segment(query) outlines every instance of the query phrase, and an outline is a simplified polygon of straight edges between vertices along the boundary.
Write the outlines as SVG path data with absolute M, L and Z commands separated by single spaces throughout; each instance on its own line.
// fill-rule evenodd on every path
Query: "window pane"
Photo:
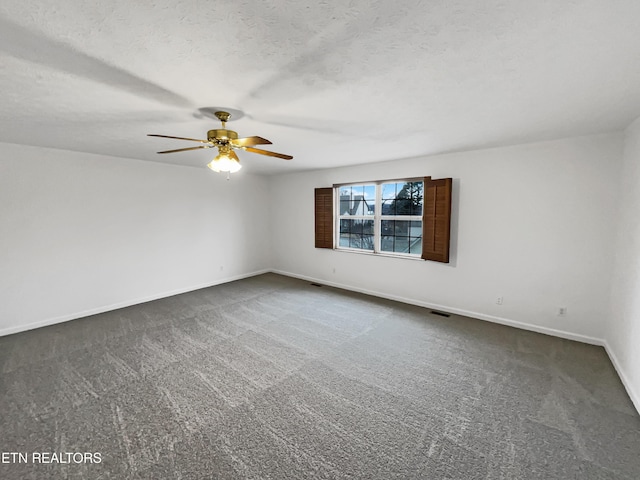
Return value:
M 373 209 L 375 200 L 370 203 L 361 195 L 356 195 L 351 203 L 350 208 L 350 214 L 360 216 L 373 215 Z
M 396 236 L 395 239 L 394 250 L 392 251 L 399 253 L 409 253 L 409 237 L 403 236 Z
M 340 216 L 373 216 L 375 208 L 375 185 L 354 185 L 346 187 L 340 187 Z
M 397 191 L 396 200 L 397 205 L 396 210 L 397 210 L 396 215 L 412 215 L 412 189 L 413 183 L 408 183 L 403 183 L 398 185 L 399 187 Z
M 381 220 L 381 251 L 408 254 L 420 254 L 422 249 L 422 221 L 391 220 Z
M 340 223 L 339 242 L 339 246 L 354 248 L 369 250 L 373 250 L 374 240 L 373 234 L 374 228 L 374 224 L 373 220 L 350 219 L 341 219 Z
M 394 250 L 394 243 L 395 237 L 392 235 L 383 235 L 381 238 L 381 251 L 388 252 L 393 252 Z
M 368 185 L 364 187 L 364 197 L 366 204 L 366 208 L 365 215 L 374 215 L 375 211 L 376 189 L 375 185 Z
M 422 215 L 423 197 L 423 182 L 400 182 L 398 183 L 387 183 L 382 185 L 382 198 L 383 202 L 382 211 L 382 215 Z
M 411 208 L 412 206 L 410 198 L 401 197 L 397 197 L 395 201 L 396 207 L 396 215 L 412 215 Z
M 395 199 L 396 193 L 396 184 L 394 183 L 386 183 L 382 185 L 382 199 L 385 200 L 391 200 Z
M 375 213 L 375 200 L 370 201 L 366 200 L 365 213 L 365 215 L 369 215 L 373 216 Z
M 381 251 L 392 252 L 394 251 L 395 237 L 395 228 L 396 220 L 381 220 Z
M 366 250 L 373 250 L 373 235 L 359 235 L 351 234 L 350 239 L 350 248 L 354 248 Z
M 422 215 L 423 203 L 423 182 L 413 182 L 409 184 L 410 191 L 411 193 L 412 215 Z
M 340 187 L 340 196 L 339 200 L 340 210 L 340 215 L 351 215 L 351 197 L 352 189 L 351 185 L 346 187 Z
M 382 215 L 395 215 L 396 213 L 395 204 L 395 200 L 383 200 L 382 209 Z
M 363 232 L 364 234 L 373 235 L 374 233 L 374 221 L 372 220 L 362 220 L 363 226 Z
M 407 221 L 395 221 L 395 227 L 394 234 L 397 236 L 408 236 L 409 234 L 409 227 L 411 222 Z
M 422 237 L 422 221 L 414 221 L 410 222 L 410 236 L 415 237 Z
M 375 191 L 375 185 L 367 185 L 365 186 L 364 187 L 364 195 L 367 200 L 371 203 L 374 203 L 376 194 Z
M 414 254 L 422 254 L 422 221 L 411 221 L 410 224 L 410 232 L 409 230 L 410 238 L 410 244 L 409 253 Z
M 372 235 L 362 235 L 361 239 L 362 245 L 361 249 L 362 248 L 368 250 L 373 250 L 374 248 L 374 236 Z
M 409 253 L 414 254 L 421 254 L 422 252 L 422 237 L 410 237 L 410 249 Z

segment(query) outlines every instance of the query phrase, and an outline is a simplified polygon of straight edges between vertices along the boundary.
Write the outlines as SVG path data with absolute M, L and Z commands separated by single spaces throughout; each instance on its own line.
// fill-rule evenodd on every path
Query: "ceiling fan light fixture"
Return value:
M 237 159 L 232 157 L 226 153 L 220 153 L 206 166 L 215 172 L 225 172 L 234 173 L 240 170 L 242 167 Z
M 279 158 L 287 160 L 293 160 L 292 156 L 265 150 L 253 147 L 259 145 L 271 144 L 272 142 L 264 138 L 257 136 L 238 138 L 237 132 L 226 129 L 226 123 L 230 117 L 230 113 L 222 111 L 216 111 L 215 116 L 222 122 L 222 129 L 215 129 L 207 131 L 207 140 L 200 139 L 154 134 L 148 134 L 148 136 L 174 139 L 197 142 L 202 145 L 191 147 L 161 151 L 156 153 L 164 154 L 196 150 L 212 148 L 217 147 L 219 154 L 206 166 L 214 172 L 227 172 L 227 179 L 229 179 L 229 174 L 239 171 L 242 167 L 234 149 L 240 149 L 247 152 Z

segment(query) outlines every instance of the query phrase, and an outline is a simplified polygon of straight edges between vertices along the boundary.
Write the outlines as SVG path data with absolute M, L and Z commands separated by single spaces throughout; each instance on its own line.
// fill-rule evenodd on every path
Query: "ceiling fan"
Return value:
M 148 136 L 184 140 L 198 142 L 204 144 L 199 146 L 156 152 L 162 154 L 218 147 L 218 154 L 207 166 L 212 170 L 216 172 L 237 172 L 241 167 L 239 159 L 233 149 L 239 149 L 250 152 L 289 160 L 293 159 L 292 156 L 255 148 L 255 145 L 273 144 L 268 140 L 258 136 L 239 138 L 237 132 L 226 129 L 226 123 L 230 117 L 230 113 L 223 111 L 216 111 L 215 116 L 222 122 L 222 129 L 215 129 L 207 131 L 207 140 L 189 138 L 154 134 L 148 134 Z

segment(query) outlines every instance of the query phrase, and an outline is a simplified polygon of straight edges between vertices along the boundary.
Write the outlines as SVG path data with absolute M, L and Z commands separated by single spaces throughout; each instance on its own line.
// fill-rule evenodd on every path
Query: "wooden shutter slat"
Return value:
M 449 262 L 451 206 L 452 178 L 438 179 L 433 180 L 429 177 L 424 177 L 424 184 L 423 229 L 422 259 L 436 261 L 445 263 Z
M 333 188 L 315 188 L 315 248 L 333 248 Z

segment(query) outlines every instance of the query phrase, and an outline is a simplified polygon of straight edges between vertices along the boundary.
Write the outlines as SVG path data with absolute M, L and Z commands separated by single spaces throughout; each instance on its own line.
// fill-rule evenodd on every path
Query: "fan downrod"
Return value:
M 230 113 L 223 111 L 216 111 L 214 114 L 223 124 L 227 122 L 229 119 L 231 115 Z

